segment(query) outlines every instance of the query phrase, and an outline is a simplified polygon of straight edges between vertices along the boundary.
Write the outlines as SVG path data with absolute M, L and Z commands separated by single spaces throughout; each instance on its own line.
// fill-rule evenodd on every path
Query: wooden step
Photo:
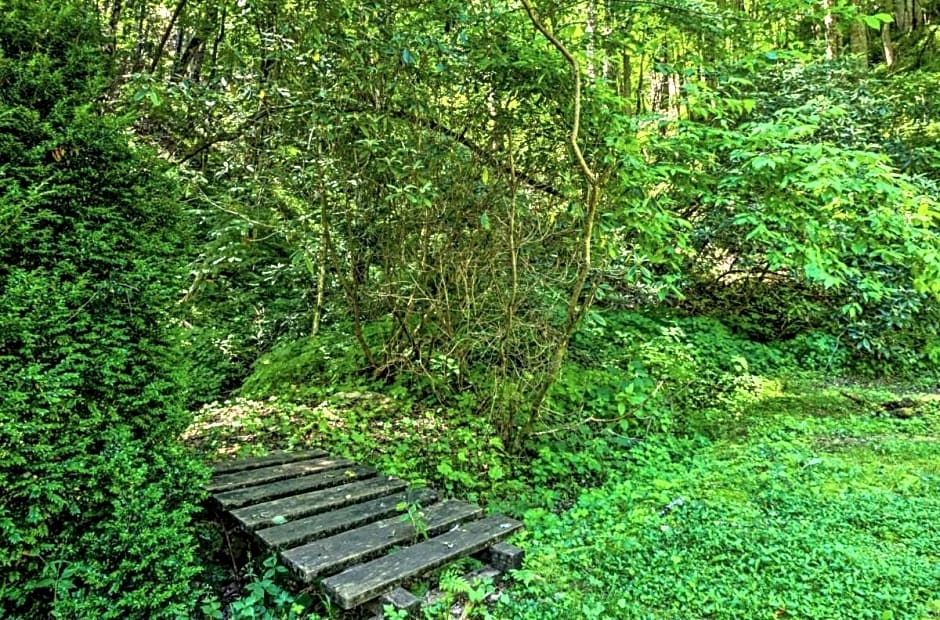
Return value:
M 359 503 L 332 511 L 305 517 L 283 525 L 258 530 L 255 533 L 262 542 L 272 548 L 278 550 L 303 544 L 316 539 L 322 538 L 378 520 L 399 512 L 396 507 L 401 502 L 427 505 L 437 500 L 438 495 L 435 491 L 425 488 L 398 493 Z
M 405 490 L 406 484 L 400 479 L 384 476 L 361 480 L 326 489 L 291 496 L 233 510 L 229 512 L 244 528 L 250 531 L 284 523 L 303 517 L 332 510 Z
M 354 566 L 337 575 L 323 579 L 322 585 L 332 600 L 344 609 L 351 609 L 374 598 L 406 581 L 461 557 L 475 553 L 504 539 L 522 527 L 521 522 L 502 516 L 495 516 L 459 526 L 444 534 L 378 559 Z
M 281 559 L 307 584 L 319 576 L 332 574 L 353 564 L 370 559 L 397 545 L 413 541 L 420 534 L 406 515 L 398 515 L 292 549 L 282 552 Z M 482 516 L 482 508 L 455 500 L 448 500 L 421 509 L 421 522 L 427 536 L 434 536 L 449 529 L 455 525 Z
M 473 555 L 497 568 L 486 567 L 497 573 L 520 566 L 522 551 L 499 542 L 523 526 L 517 521 L 500 515 L 480 520 L 481 508 L 455 500 L 438 502 L 438 494 L 430 489 L 407 489 L 404 482 L 343 458 L 331 458 L 318 449 L 294 453 L 275 453 L 265 457 L 220 463 L 207 488 L 218 506 L 244 530 L 251 533 L 265 549 L 280 551 L 280 558 L 305 584 L 321 579 L 322 589 L 342 608 L 351 609 L 365 603 L 380 605 L 382 595 L 395 592 L 395 587 L 463 556 Z M 415 606 L 421 601 L 399 589 L 387 602 L 404 607 Z M 397 508 L 400 503 L 423 506 L 418 524 Z M 418 537 L 434 537 L 417 543 Z
M 336 486 L 355 480 L 366 479 L 374 476 L 378 473 L 374 468 L 354 465 L 353 466 L 329 470 L 315 474 L 292 478 L 258 486 L 252 486 L 218 493 L 213 496 L 224 509 L 232 509 L 305 492 Z
M 215 474 L 224 474 L 260 468 L 266 466 L 282 464 L 326 456 L 327 452 L 317 449 L 294 452 L 286 452 L 280 451 L 261 457 L 223 461 L 211 466 Z
M 305 460 L 278 465 L 264 467 L 214 476 L 206 488 L 209 492 L 214 493 L 268 483 L 336 468 L 354 466 L 353 462 L 343 458 L 316 458 L 309 460 Z

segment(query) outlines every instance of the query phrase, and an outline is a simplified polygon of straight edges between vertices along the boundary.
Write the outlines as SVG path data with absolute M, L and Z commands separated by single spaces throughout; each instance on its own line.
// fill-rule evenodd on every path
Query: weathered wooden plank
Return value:
M 224 509 L 234 509 L 303 492 L 316 490 L 340 485 L 355 480 L 365 479 L 376 475 L 377 471 L 373 468 L 362 466 L 353 466 L 280 481 L 258 486 L 254 486 L 218 493 L 214 497 Z
M 382 476 L 361 481 L 353 482 L 339 486 L 274 500 L 230 511 L 245 529 L 254 530 L 278 524 L 281 520 L 289 521 L 398 492 L 404 490 L 406 484 L 400 479 Z
M 327 452 L 317 449 L 292 452 L 277 451 L 262 457 L 229 459 L 212 465 L 214 474 L 225 474 L 292 462 L 326 456 Z
M 323 579 L 322 585 L 331 598 L 343 609 L 351 609 L 416 576 L 439 567 L 457 558 L 475 553 L 492 544 L 500 541 L 522 527 L 521 522 L 502 516 L 495 516 L 461 525 L 446 533 L 431 539 L 403 549 L 395 553 L 352 567 L 337 575 Z
M 232 473 L 214 476 L 206 488 L 211 493 L 215 493 L 268 483 L 336 468 L 354 466 L 353 462 L 343 458 L 317 458 L 310 460 L 306 460 Z
M 396 545 L 413 541 L 418 534 L 413 523 L 402 520 L 402 516 L 395 516 L 282 552 L 281 557 L 284 562 L 303 582 L 308 583 L 321 576 L 335 573 L 347 567 L 374 557 Z M 482 517 L 482 508 L 455 500 L 448 500 L 422 509 L 421 519 L 428 535 L 433 536 L 445 531 L 456 524 Z
M 329 536 L 398 513 L 396 506 L 401 502 L 416 503 L 426 505 L 436 501 L 438 494 L 430 489 L 416 489 L 382 497 L 335 510 L 299 519 L 283 525 L 257 530 L 256 535 L 267 545 L 275 549 L 282 549 L 303 544 L 312 540 Z

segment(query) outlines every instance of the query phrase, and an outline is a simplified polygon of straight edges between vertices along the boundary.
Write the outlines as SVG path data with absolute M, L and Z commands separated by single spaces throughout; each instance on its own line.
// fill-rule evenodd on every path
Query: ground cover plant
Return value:
M 717 432 L 712 440 L 696 445 L 688 440 L 653 438 L 637 447 L 614 481 L 582 493 L 572 507 L 560 514 L 542 509 L 529 510 L 521 543 L 529 552 L 525 570 L 517 574 L 509 603 L 500 608 L 499 618 L 940 618 L 940 529 L 934 517 L 940 507 L 940 397 L 935 393 L 918 395 L 925 403 L 915 418 L 894 417 L 876 405 L 858 406 L 829 385 L 810 382 L 788 386 L 747 403 L 746 418 Z
M 440 582 L 447 594 L 429 617 L 545 617 L 937 617 L 937 386 L 940 382 L 940 102 L 940 3 L 899 0 L 886 7 L 858 2 L 460 0 L 295 2 L 286 0 L 0 0 L 0 615 L 7 617 L 339 617 L 326 601 L 291 584 L 272 558 L 256 558 L 200 507 L 204 462 L 316 446 L 525 519 L 528 565 L 505 587 L 461 580 L 462 565 L 411 585 L 420 592 Z M 420 509 L 406 505 L 402 516 L 418 524 Z

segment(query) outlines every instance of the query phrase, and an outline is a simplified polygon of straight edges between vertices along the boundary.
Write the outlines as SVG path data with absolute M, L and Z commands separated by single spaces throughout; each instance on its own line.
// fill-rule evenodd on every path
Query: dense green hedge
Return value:
M 183 236 L 173 188 L 152 156 L 131 146 L 125 124 L 96 111 L 94 101 L 100 95 L 101 55 L 96 23 L 80 4 L 12 2 L 0 16 L 0 617 L 179 617 L 193 603 L 194 543 L 189 523 L 202 470 L 174 440 L 187 421 L 178 396 L 178 364 L 166 331 L 165 310 L 172 304 Z

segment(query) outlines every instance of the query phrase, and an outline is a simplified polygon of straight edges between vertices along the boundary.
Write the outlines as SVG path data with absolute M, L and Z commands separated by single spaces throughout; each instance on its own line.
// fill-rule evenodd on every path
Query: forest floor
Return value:
M 464 617 L 677 619 L 698 618 L 940 619 L 940 393 L 911 389 L 803 379 L 777 381 L 775 390 L 762 390 L 745 406 L 710 413 L 693 436 L 651 435 L 631 445 L 628 457 L 605 463 L 609 471 L 600 485 L 583 485 L 568 501 L 539 503 L 536 488 L 516 507 L 527 528 L 515 541 L 528 552 L 525 566 L 493 605 L 476 607 Z M 338 443 L 336 448 L 358 457 L 372 450 L 386 466 L 401 461 L 401 452 L 378 454 L 376 447 L 389 440 L 387 424 L 350 422 L 340 410 L 275 402 L 239 401 L 205 410 L 188 436 L 192 444 L 217 454 L 307 445 L 312 433 L 359 442 L 359 451 Z M 406 432 L 443 433 L 441 424 L 426 416 L 420 429 L 406 429 L 394 440 L 407 451 Z M 513 503 L 497 490 L 491 497 L 503 510 Z M 449 611 L 438 609 L 432 617 L 448 617 Z
M 499 618 L 767 618 L 926 619 L 940 616 L 940 394 L 923 392 L 798 381 L 755 401 L 742 413 L 712 419 L 709 440 L 695 447 L 690 440 L 655 438 L 638 447 L 635 462 L 609 484 L 584 492 L 573 506 L 562 513 L 529 510 L 521 544 L 528 550 L 527 562 L 511 601 Z

